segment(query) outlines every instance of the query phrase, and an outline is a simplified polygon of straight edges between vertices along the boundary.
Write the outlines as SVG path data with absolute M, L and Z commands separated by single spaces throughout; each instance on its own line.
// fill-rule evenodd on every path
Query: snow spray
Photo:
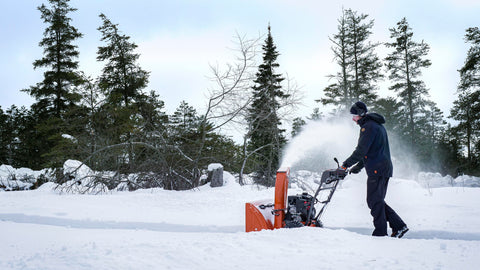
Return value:
M 282 167 L 289 167 L 293 170 L 306 170 L 316 172 L 321 172 L 327 169 L 331 169 L 337 166 L 334 160 L 336 156 L 341 163 L 354 151 L 356 145 L 359 133 L 359 129 L 355 122 L 351 121 L 349 116 L 344 116 L 339 121 L 325 120 L 310 121 L 305 125 L 300 133 L 291 140 L 285 149 L 282 161 Z
M 337 166 L 334 160 L 335 157 L 339 160 L 340 164 L 350 156 L 356 147 L 360 131 L 359 127 L 355 122 L 351 120 L 351 115 L 342 115 L 334 119 L 310 121 L 305 125 L 299 134 L 290 140 L 283 153 L 282 163 L 281 167 L 290 167 L 291 171 L 305 170 L 320 173 L 327 169 L 331 169 Z M 409 177 L 418 175 L 420 166 L 412 154 L 407 151 L 397 136 L 388 130 L 390 149 L 392 161 L 394 168 L 394 177 Z

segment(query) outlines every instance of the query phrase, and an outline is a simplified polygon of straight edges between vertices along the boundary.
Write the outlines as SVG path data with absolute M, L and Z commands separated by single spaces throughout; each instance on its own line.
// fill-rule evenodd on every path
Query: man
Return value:
M 375 228 L 372 234 L 374 236 L 387 236 L 387 220 L 392 230 L 392 237 L 401 238 L 409 230 L 406 225 L 393 209 L 386 204 L 384 200 L 385 198 L 389 179 L 392 175 L 393 169 L 390 154 L 388 139 L 386 131 L 383 125 L 385 121 L 384 117 L 376 113 L 369 113 L 366 106 L 363 102 L 358 101 L 351 107 L 350 111 L 353 116 L 352 120 L 356 122 L 360 127 L 360 135 L 357 146 L 351 156 L 344 161 L 342 165 L 343 169 L 350 168 L 349 173 L 358 173 L 365 167 L 367 175 L 367 203 L 372 215 Z

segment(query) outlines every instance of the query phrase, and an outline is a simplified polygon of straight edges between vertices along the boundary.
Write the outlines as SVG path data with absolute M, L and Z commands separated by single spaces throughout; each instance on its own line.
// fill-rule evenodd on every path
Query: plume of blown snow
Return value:
M 325 120 L 309 121 L 298 135 L 291 139 L 284 152 L 281 167 L 289 167 L 293 170 L 306 170 L 320 172 L 326 169 L 334 168 L 338 165 L 334 162 L 334 156 L 341 162 L 349 156 L 355 148 L 359 133 L 358 126 L 347 117 L 338 117 L 343 119 L 338 121 Z
M 352 154 L 356 147 L 360 130 L 358 125 L 347 115 L 342 115 L 335 119 L 310 121 L 305 125 L 300 133 L 290 140 L 283 153 L 282 164 L 282 168 L 289 167 L 291 171 L 307 170 L 314 172 L 321 172 L 327 169 L 336 168 L 335 157 L 337 158 L 340 164 Z M 413 156 L 404 146 L 399 137 L 394 134 L 389 132 L 390 151 L 394 169 L 394 177 L 416 177 L 421 167 Z

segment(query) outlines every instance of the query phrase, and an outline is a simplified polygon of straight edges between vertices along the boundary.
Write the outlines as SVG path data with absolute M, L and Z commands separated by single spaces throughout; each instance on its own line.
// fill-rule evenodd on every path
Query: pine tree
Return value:
M 78 63 L 75 59 L 79 57 L 78 47 L 72 43 L 83 35 L 74 27 L 70 24 L 71 18 L 68 17 L 69 13 L 78 10 L 67 5 L 70 0 L 48 0 L 52 7 L 49 9 L 43 4 L 37 9 L 42 13 L 41 17 L 45 23 L 49 25 L 44 32 L 44 37 L 38 45 L 44 48 L 44 57 L 33 62 L 34 68 L 51 68 L 44 73 L 44 80 L 36 85 L 24 90 L 37 99 L 37 103 L 32 106 L 36 111 L 60 118 L 65 111 L 79 100 L 79 95 L 74 91 L 74 87 L 78 85 L 81 81 L 80 77 L 77 71 Z
M 141 94 L 141 90 L 147 86 L 149 73 L 141 69 L 136 62 L 140 55 L 133 52 L 138 46 L 134 43 L 129 41 L 130 36 L 122 35 L 118 29 L 118 25 L 112 23 L 103 13 L 99 17 L 103 20 L 103 25 L 97 29 L 102 33 L 101 41 L 107 42 L 106 46 L 102 46 L 98 48 L 97 56 L 97 60 L 106 62 L 103 72 L 99 80 L 99 86 L 106 94 L 108 101 L 113 104 L 120 105 L 123 101 L 123 106 L 128 107 Z
M 108 43 L 98 48 L 96 60 L 106 62 L 98 81 L 98 85 L 105 95 L 106 102 L 101 109 L 106 118 L 101 122 L 105 123 L 104 131 L 112 140 L 107 144 L 125 144 L 124 150 L 118 154 L 119 165 L 129 171 L 135 171 L 136 162 L 134 146 L 132 141 L 137 131 L 136 126 L 138 125 L 139 105 L 144 97 L 142 90 L 147 86 L 149 73 L 140 68 L 137 62 L 139 55 L 133 52 L 138 46 L 130 41 L 130 37 L 120 33 L 117 24 L 113 24 L 103 13 L 99 15 L 103 23 L 98 29 L 102 35 L 101 41 Z
M 61 142 L 62 134 L 71 134 L 70 116 L 67 112 L 77 107 L 80 97 L 76 88 L 81 82 L 81 78 L 78 72 L 78 63 L 76 59 L 79 55 L 78 47 L 73 43 L 83 35 L 78 30 L 70 24 L 71 19 L 68 14 L 77 10 L 69 6 L 69 0 L 49 0 L 50 8 L 42 4 L 38 9 L 44 22 L 48 25 L 44 32 L 44 38 L 40 41 L 39 45 L 44 48 L 44 56 L 33 63 L 34 68 L 46 68 L 43 81 L 25 90 L 37 100 L 31 107 L 37 122 L 36 133 L 31 133 L 37 137 L 30 140 L 40 140 L 35 149 L 30 149 L 32 160 L 42 160 L 42 164 L 34 164 L 32 168 L 37 168 L 45 166 L 60 166 L 64 159 L 54 150 Z
M 276 74 L 274 69 L 280 67 L 276 60 L 279 55 L 274 44 L 270 26 L 268 28 L 268 35 L 263 46 L 263 63 L 259 66 L 255 81 L 255 86 L 252 87 L 253 91 L 253 101 L 249 110 L 248 122 L 250 127 L 248 150 L 255 153 L 254 161 L 256 165 L 255 173 L 257 182 L 269 186 L 274 186 L 275 174 L 279 164 L 281 150 L 286 142 L 284 135 L 284 130 L 280 128 L 281 123 L 277 113 L 279 108 L 279 99 L 283 99 L 288 97 L 282 90 L 281 82 L 285 79 L 280 74 Z
M 326 97 L 320 100 L 324 105 L 329 104 L 340 106 L 340 110 L 347 110 L 348 106 L 352 106 L 353 98 L 351 91 L 351 75 L 348 71 L 351 64 L 350 54 L 351 55 L 348 36 L 348 28 L 347 23 L 348 17 L 346 11 L 342 9 L 342 15 L 338 21 L 338 33 L 333 36 L 333 38 L 329 38 L 334 45 L 331 47 L 334 54 L 334 59 L 341 69 L 336 75 L 329 75 L 329 78 L 337 81 L 328 86 L 323 90 Z
M 465 41 L 472 44 L 468 51 L 464 66 L 459 70 L 460 74 L 460 81 L 458 89 L 458 99 L 456 100 L 449 116 L 459 123 L 453 128 L 464 138 L 461 142 L 467 151 L 467 162 L 470 166 L 478 162 L 477 158 L 480 153 L 480 150 L 474 146 L 479 144 L 480 128 L 480 55 L 480 31 L 477 27 L 466 29 Z
M 326 98 L 321 99 L 323 104 L 331 104 L 340 106 L 340 111 L 348 109 L 355 101 L 361 100 L 367 103 L 372 103 L 377 98 L 376 91 L 377 88 L 376 83 L 384 77 L 381 71 L 382 64 L 378 56 L 376 55 L 375 50 L 379 43 L 371 43 L 369 39 L 375 21 L 371 20 L 367 21 L 368 15 L 362 14 L 358 15 L 356 11 L 349 10 L 343 10 L 342 16 L 338 21 L 338 33 L 329 39 L 335 44 L 332 48 L 334 54 L 334 58 L 339 66 L 341 71 L 334 75 L 329 76 L 337 81 L 324 89 Z
M 439 157 L 441 139 L 446 128 L 446 122 L 443 116 L 443 112 L 437 107 L 435 103 L 431 101 L 427 101 L 421 115 L 417 121 L 418 127 L 417 132 L 419 136 L 418 142 L 416 146 L 418 157 L 422 164 L 427 165 L 432 170 L 439 170 L 439 162 L 438 155 Z
M 292 138 L 299 134 L 304 126 L 305 126 L 306 122 L 300 117 L 296 117 L 298 118 L 293 119 L 292 128 L 291 134 Z
M 42 157 L 37 153 L 37 149 L 41 149 L 41 145 L 44 141 L 41 136 L 41 134 L 36 127 L 38 126 L 38 120 L 37 115 L 33 110 L 29 110 L 24 107 L 17 108 L 14 104 L 5 112 L 8 116 L 8 120 L 6 124 L 8 128 L 11 132 L 9 142 L 9 164 L 15 167 L 25 167 L 35 169 L 39 169 L 43 168 L 44 161 Z
M 9 147 L 11 142 L 13 130 L 11 130 L 8 124 L 8 115 L 4 113 L 0 105 L 0 164 L 10 164 L 9 159 Z
M 402 105 L 401 103 L 397 102 L 395 98 L 391 97 L 387 98 L 379 98 L 372 108 L 372 110 L 384 116 L 386 120 L 385 126 L 388 131 L 394 133 L 398 133 L 398 131 L 402 129 L 402 124 L 403 110 L 401 109 Z M 400 135 L 402 134 L 397 134 Z
M 354 100 L 361 100 L 368 103 L 373 103 L 372 101 L 376 100 L 377 96 L 375 93 L 376 88 L 376 83 L 384 77 L 381 71 L 382 64 L 374 49 L 380 44 L 378 43 L 371 43 L 368 39 L 372 33 L 371 30 L 374 24 L 374 20 L 364 22 L 369 16 L 364 14 L 357 15 L 357 12 L 351 10 L 347 10 L 348 18 L 348 28 L 352 57 L 351 63 L 352 63 L 351 69 L 353 82 L 352 83 Z
M 429 46 L 425 42 L 418 43 L 412 40 L 413 33 L 405 18 L 397 23 L 397 28 L 390 28 L 391 38 L 395 40 L 391 43 L 386 43 L 386 46 L 394 50 L 386 57 L 387 65 L 387 69 L 390 73 L 389 78 L 394 83 L 389 89 L 397 92 L 404 112 L 406 127 L 404 136 L 408 137 L 410 142 L 410 146 L 414 146 L 419 137 L 416 131 L 418 127 L 416 120 L 427 100 L 428 92 L 423 81 L 418 78 L 421 76 L 421 69 L 431 66 L 430 60 L 424 59 L 429 50 Z
M 320 120 L 324 117 L 322 112 L 319 111 L 321 110 L 317 107 L 315 108 L 314 108 L 312 113 L 311 113 L 309 117 L 307 117 L 308 120 L 312 120 L 317 121 L 315 120 Z
M 200 118 L 195 109 L 186 102 L 182 101 L 173 114 L 169 116 L 168 130 L 168 144 L 173 146 L 169 152 L 168 163 L 170 174 L 166 182 L 166 187 L 169 189 L 190 189 L 196 187 L 195 178 L 196 174 L 194 166 L 194 156 L 200 140 L 200 134 L 199 130 Z
M 174 134 L 175 137 L 181 138 L 187 135 L 187 134 L 191 134 L 197 132 L 198 128 L 199 120 L 196 110 L 185 101 L 182 101 L 179 106 L 170 118 L 170 124 L 171 130 L 170 134 Z

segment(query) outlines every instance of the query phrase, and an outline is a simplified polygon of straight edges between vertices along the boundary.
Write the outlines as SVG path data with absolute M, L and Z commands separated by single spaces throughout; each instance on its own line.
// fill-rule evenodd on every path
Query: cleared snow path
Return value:
M 216 225 L 203 226 L 176 224 L 162 222 L 158 223 L 146 222 L 105 221 L 87 220 L 77 220 L 42 216 L 28 215 L 16 213 L 4 214 L 0 214 L 0 221 L 43 225 L 58 226 L 70 228 L 89 229 L 111 229 L 134 230 L 144 230 L 164 232 L 200 232 L 204 233 L 208 232 L 225 233 L 243 232 L 245 230 L 244 226 L 214 226 Z
M 162 222 L 158 223 L 146 222 L 132 222 L 110 221 L 78 220 L 50 217 L 19 214 L 0 214 L 0 221 L 7 222 L 22 223 L 44 225 L 57 226 L 69 228 L 88 229 L 108 229 L 131 230 L 144 230 L 162 232 L 207 233 L 229 233 L 244 232 L 244 226 L 214 226 L 216 225 L 202 226 L 177 224 Z M 480 241 L 480 233 L 465 233 L 445 231 L 435 230 L 428 230 L 416 231 L 410 230 L 404 239 L 432 239 L 453 240 L 476 241 Z M 327 227 L 324 229 L 339 230 L 344 230 L 358 234 L 370 236 L 372 228 L 350 227 Z

